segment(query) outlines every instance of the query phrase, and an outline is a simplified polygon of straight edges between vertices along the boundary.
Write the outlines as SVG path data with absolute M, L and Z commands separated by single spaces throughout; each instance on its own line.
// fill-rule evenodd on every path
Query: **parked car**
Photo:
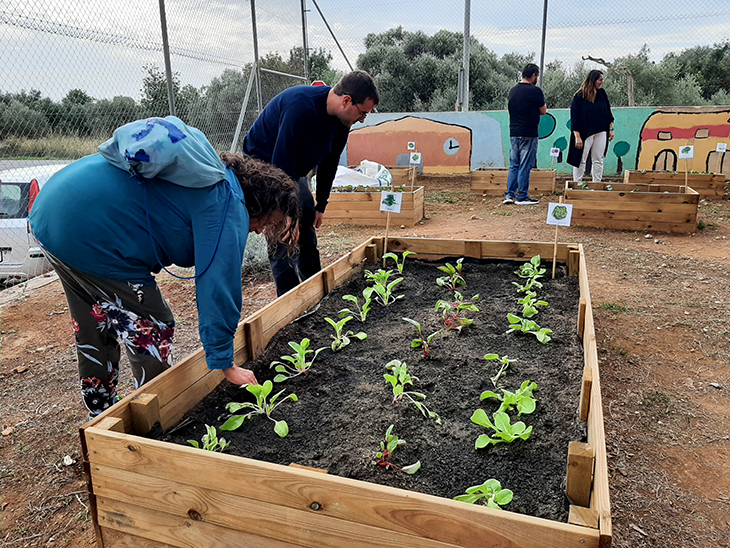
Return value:
M 49 271 L 51 266 L 41 251 L 32 233 L 27 219 L 36 197 L 51 176 L 69 163 L 61 163 L 22 167 L 0 171 L 0 283 L 11 283 L 28 279 Z

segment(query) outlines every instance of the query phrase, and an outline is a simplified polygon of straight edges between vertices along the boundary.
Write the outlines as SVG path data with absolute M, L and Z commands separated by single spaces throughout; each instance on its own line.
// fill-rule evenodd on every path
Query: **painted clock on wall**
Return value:
M 447 155 L 452 155 L 456 154 L 459 150 L 459 143 L 457 139 L 453 138 L 448 138 L 444 143 L 443 147 L 444 151 Z

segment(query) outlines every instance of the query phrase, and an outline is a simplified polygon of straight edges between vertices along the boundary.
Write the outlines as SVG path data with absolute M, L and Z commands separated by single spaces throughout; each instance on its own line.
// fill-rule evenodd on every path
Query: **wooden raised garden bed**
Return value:
M 507 188 L 508 174 L 509 168 L 483 168 L 471 172 L 471 184 L 470 189 L 471 193 L 481 194 L 485 196 L 503 196 Z M 530 193 L 539 194 L 552 194 L 555 190 L 556 170 L 535 169 L 531 171 L 530 184 Z
M 143 438 L 153 428 L 171 429 L 223 380 L 222 372 L 207 370 L 202 348 L 79 429 L 90 496 L 90 505 L 99 547 L 123 546 L 310 547 L 377 547 L 392 545 L 413 548 L 509 548 L 583 548 L 610 547 L 612 534 L 605 441 L 595 333 L 584 252 L 579 244 L 557 244 L 556 257 L 580 283 L 577 329 L 584 351 L 581 391 L 576 407 L 581 420 L 587 421 L 587 443 L 572 443 L 566 456 L 567 488 L 573 502 L 567 524 L 331 475 L 300 467 L 290 467 Z M 235 337 L 236 364 L 258 357 L 277 332 L 307 311 L 356 272 L 361 273 L 363 261 L 379 262 L 383 253 L 384 238 L 373 238 L 242 322 Z M 413 238 L 388 241 L 388 252 L 416 251 L 419 259 L 434 260 L 452 257 L 525 261 L 533 256 L 552 257 L 554 243 L 433 240 Z
M 565 202 L 573 205 L 572 223 L 578 225 L 628 230 L 646 230 L 666 232 L 688 233 L 696 230 L 699 193 L 691 187 L 683 187 L 671 185 L 659 185 L 616 183 L 584 183 L 585 187 L 578 187 L 578 183 L 567 180 L 565 190 Z
M 684 186 L 685 184 L 698 192 L 701 199 L 721 199 L 726 193 L 726 178 L 724 174 L 704 173 L 692 173 L 676 172 L 654 171 L 629 171 L 624 171 L 624 183 L 637 184 L 651 184 Z
M 380 210 L 381 188 L 364 187 L 349 192 L 333 191 L 330 196 L 329 202 L 323 220 L 323 225 L 348 224 L 370 226 L 386 226 L 387 220 L 387 213 Z M 390 224 L 395 225 L 414 226 L 425 217 L 424 200 L 424 187 L 420 186 L 410 190 L 403 191 L 401 213 L 390 213 Z

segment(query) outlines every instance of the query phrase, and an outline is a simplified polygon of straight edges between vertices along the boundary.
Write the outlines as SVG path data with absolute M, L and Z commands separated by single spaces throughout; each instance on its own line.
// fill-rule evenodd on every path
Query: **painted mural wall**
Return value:
M 480 112 L 418 113 L 374 113 L 367 117 L 365 124 L 356 124 L 350 134 L 348 144 L 341 159 L 342 165 L 358 165 L 364 158 L 388 166 L 407 164 L 408 142 L 415 142 L 417 151 L 423 155 L 423 173 L 463 173 L 481 168 L 509 166 L 509 119 L 507 111 L 484 111 Z M 615 120 L 615 139 L 611 142 L 605 162 L 604 174 L 611 175 L 619 174 L 628 169 L 713 172 L 730 176 L 730 152 L 717 152 L 718 144 L 730 144 L 730 106 L 724 107 L 626 107 L 613 109 Z M 565 163 L 570 133 L 570 109 L 555 109 L 542 116 L 539 129 L 538 167 L 542 169 L 553 168 L 564 174 L 572 173 L 572 167 Z M 694 145 L 694 159 L 678 160 L 679 147 Z M 550 156 L 550 148 L 558 148 L 562 152 L 557 159 Z

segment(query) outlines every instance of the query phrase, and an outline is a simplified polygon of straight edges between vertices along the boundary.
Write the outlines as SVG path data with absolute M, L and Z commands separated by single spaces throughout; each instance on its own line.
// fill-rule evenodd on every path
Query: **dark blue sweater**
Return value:
M 317 168 L 316 210 L 324 213 L 341 154 L 347 142 L 349 128 L 342 124 L 338 118 L 327 113 L 327 97 L 331 88 L 327 86 L 295 86 L 280 93 L 267 105 L 246 135 L 243 146 L 243 152 L 279 167 L 294 179 L 307 175 L 312 169 Z

